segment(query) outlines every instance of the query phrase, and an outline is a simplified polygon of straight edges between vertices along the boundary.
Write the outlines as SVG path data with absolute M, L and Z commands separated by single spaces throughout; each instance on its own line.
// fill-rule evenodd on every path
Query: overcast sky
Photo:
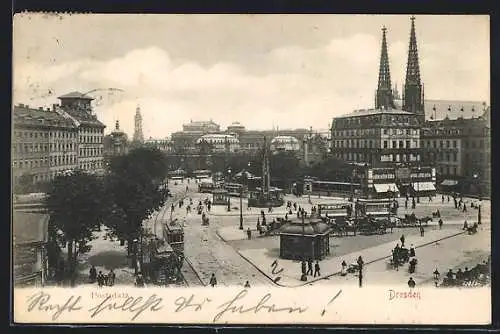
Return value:
M 135 107 L 141 105 L 144 137 L 164 138 L 191 120 L 214 120 L 224 127 L 234 121 L 239 121 L 249 129 L 306 127 L 327 128 L 333 117 L 360 108 L 373 107 L 377 81 L 382 27 L 386 25 L 392 82 L 401 87 L 405 76 L 410 26 L 410 15 L 138 15 L 65 15 L 21 14 L 14 18 L 14 102 L 46 107 L 58 102 L 57 96 L 73 91 L 87 92 L 97 88 L 104 90 L 91 94 L 102 101 L 96 107 L 97 116 L 107 125 L 107 132 L 113 129 L 115 120 L 119 119 L 123 130 L 132 136 Z M 489 101 L 489 16 L 419 16 L 415 19 L 421 73 L 427 99 Z M 103 91 L 108 88 L 119 89 L 123 92 Z

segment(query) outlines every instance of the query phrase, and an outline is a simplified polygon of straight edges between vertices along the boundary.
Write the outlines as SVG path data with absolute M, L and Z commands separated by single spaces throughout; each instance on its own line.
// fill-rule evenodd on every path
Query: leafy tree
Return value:
M 300 161 L 294 152 L 278 152 L 274 154 L 270 154 L 269 159 L 271 177 L 280 179 L 282 183 L 285 188 L 285 190 L 289 189 L 291 183 L 297 179 L 301 173 Z
M 79 171 L 76 171 L 70 174 L 58 176 L 54 179 L 48 192 L 46 202 L 48 210 L 51 216 L 52 230 L 57 230 L 61 231 L 67 244 L 67 268 L 70 275 L 72 286 L 75 282 L 75 272 L 78 255 L 89 251 L 91 247 L 87 244 L 93 239 L 93 231 L 100 226 L 104 215 L 104 209 L 106 204 L 104 188 L 102 181 L 99 177 Z
M 161 186 L 167 172 L 167 163 L 164 154 L 157 149 L 141 147 L 133 150 L 126 155 L 114 157 L 111 161 L 109 167 L 109 172 L 106 178 L 106 186 L 109 198 L 113 203 L 109 209 L 106 225 L 109 229 L 109 235 L 127 241 L 127 248 L 129 255 L 133 239 L 141 236 L 143 220 L 149 218 L 152 213 L 164 205 L 167 197 L 167 190 Z

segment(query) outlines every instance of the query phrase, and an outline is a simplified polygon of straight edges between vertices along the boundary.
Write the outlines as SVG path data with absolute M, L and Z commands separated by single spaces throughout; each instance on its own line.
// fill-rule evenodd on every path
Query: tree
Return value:
M 93 231 L 100 226 L 104 216 L 105 200 L 104 188 L 102 181 L 99 177 L 79 171 L 76 171 L 70 174 L 58 176 L 54 179 L 48 192 L 46 202 L 48 210 L 51 216 L 51 229 L 61 231 L 67 244 L 67 266 L 71 281 L 72 287 L 75 282 L 76 267 L 78 255 L 89 251 L 91 247 L 87 244 L 93 239 Z
M 287 189 L 289 189 L 291 183 L 297 179 L 301 173 L 300 163 L 298 158 L 294 152 L 278 152 L 275 154 L 270 154 L 269 159 L 271 178 L 278 178 L 282 180 L 283 186 Z
M 108 195 L 112 203 L 109 207 L 108 216 L 106 220 L 106 225 L 109 229 L 109 235 L 127 241 L 127 250 L 129 255 L 133 239 L 142 236 L 142 220 L 149 218 L 152 213 L 164 205 L 167 197 L 167 189 L 162 184 L 167 172 L 167 163 L 164 153 L 154 148 L 141 148 L 133 149 L 128 155 L 113 157 L 109 166 L 109 172 L 106 178 L 106 187 Z

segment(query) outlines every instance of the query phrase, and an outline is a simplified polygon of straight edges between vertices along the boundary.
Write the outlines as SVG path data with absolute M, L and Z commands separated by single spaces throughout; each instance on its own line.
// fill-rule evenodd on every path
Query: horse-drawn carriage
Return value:
M 413 214 L 405 214 L 405 216 L 397 219 L 397 226 L 400 227 L 414 227 L 421 226 L 421 225 L 428 226 L 429 221 L 432 221 L 432 217 L 426 216 L 427 217 L 418 218 Z
M 358 229 L 361 234 L 385 234 L 389 226 L 389 222 L 387 217 L 374 217 L 366 216 L 368 217 L 363 217 L 358 220 Z
M 392 255 L 390 259 L 390 265 L 393 266 L 400 266 L 408 262 L 410 258 L 409 255 L 409 251 L 407 248 L 401 247 L 397 247 L 392 251 Z
M 331 228 L 331 232 L 330 233 L 335 236 L 348 236 L 351 231 L 355 237 L 357 231 L 357 227 L 356 224 L 353 219 L 350 219 L 346 217 L 337 217 L 335 218 L 327 218 L 326 221 Z

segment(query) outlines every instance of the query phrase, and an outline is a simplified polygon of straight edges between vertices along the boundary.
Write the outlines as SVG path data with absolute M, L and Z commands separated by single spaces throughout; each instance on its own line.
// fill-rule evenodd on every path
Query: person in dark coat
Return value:
M 90 281 L 91 283 L 95 283 L 97 278 L 97 271 L 93 264 L 89 271 L 89 275 Z
M 108 285 L 110 286 L 114 286 L 116 277 L 116 275 L 113 270 L 112 268 L 108 274 Z
M 441 219 L 439 219 L 438 223 L 439 229 L 442 229 L 443 224 L 443 220 Z
M 404 234 L 403 234 L 400 239 L 401 243 L 401 247 L 404 247 L 405 239 L 405 238 Z
M 217 285 L 217 280 L 214 273 L 212 273 L 210 280 L 210 284 L 212 287 L 216 287 L 214 286 Z
M 308 265 L 308 269 L 306 274 L 309 275 L 313 275 L 313 263 L 312 259 L 309 259 L 307 265 Z
M 102 287 L 104 284 L 104 280 L 105 280 L 104 276 L 100 270 L 97 276 L 97 282 L 99 287 Z
M 244 284 L 244 288 L 250 288 L 250 284 L 249 281 L 246 281 L 245 286 Z
M 416 284 L 412 277 L 411 276 L 408 282 L 409 289 L 410 288 L 414 288 Z
M 305 275 L 307 271 L 307 265 L 305 261 L 302 261 L 301 264 L 301 268 L 302 274 L 304 274 Z
M 314 271 L 314 277 L 316 277 L 316 275 L 319 276 L 321 276 L 320 269 L 319 261 L 316 261 Z
M 420 233 L 421 237 L 425 237 L 424 236 L 425 231 L 423 226 L 420 226 Z

